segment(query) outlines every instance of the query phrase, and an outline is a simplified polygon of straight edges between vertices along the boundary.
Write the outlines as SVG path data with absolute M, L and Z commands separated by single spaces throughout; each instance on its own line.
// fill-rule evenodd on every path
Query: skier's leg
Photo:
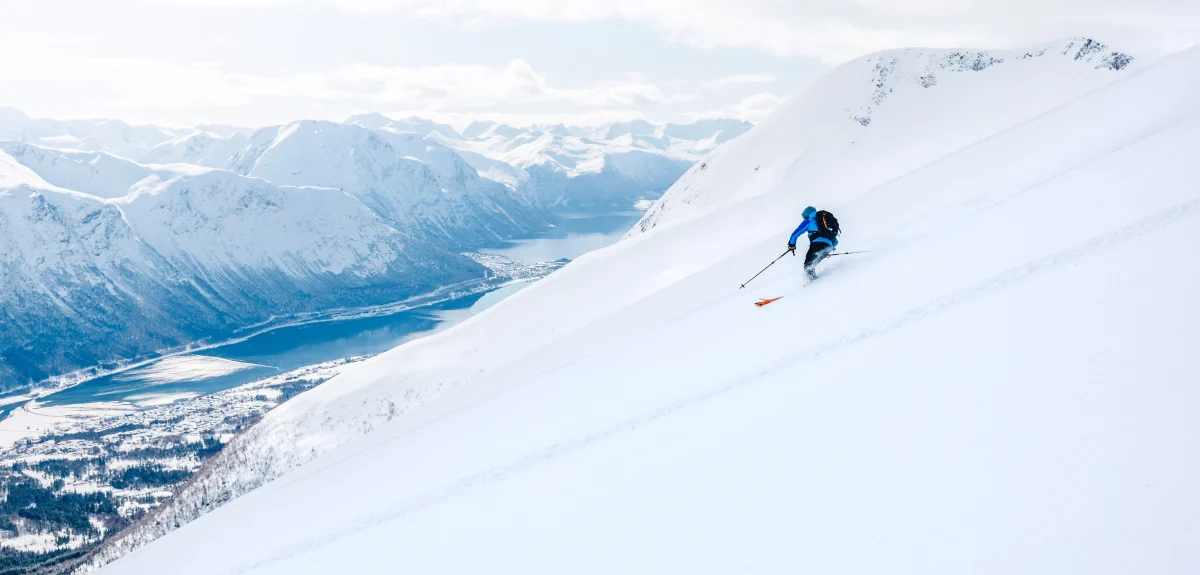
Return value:
M 824 244 L 813 242 L 811 242 L 805 257 L 804 266 L 805 273 L 810 280 L 816 279 L 814 267 L 820 260 L 819 254 Z
M 829 245 L 825 245 L 817 254 L 815 260 L 812 265 L 814 267 L 829 256 L 834 251 L 833 247 Z
M 828 256 L 833 251 L 833 247 L 828 244 L 821 242 L 811 242 L 805 258 L 804 268 L 806 273 L 810 280 L 816 279 L 815 266 Z

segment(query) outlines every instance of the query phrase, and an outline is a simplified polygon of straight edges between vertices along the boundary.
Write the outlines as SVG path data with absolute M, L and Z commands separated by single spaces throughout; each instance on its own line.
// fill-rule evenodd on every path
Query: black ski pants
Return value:
M 804 265 L 805 270 L 810 270 L 815 267 L 818 263 L 827 257 L 834 250 L 833 246 L 823 242 L 811 242 L 805 258 Z

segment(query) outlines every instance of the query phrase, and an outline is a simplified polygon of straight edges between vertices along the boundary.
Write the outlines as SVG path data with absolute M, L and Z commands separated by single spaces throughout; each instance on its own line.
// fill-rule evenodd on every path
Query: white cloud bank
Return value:
M 185 64 L 161 62 L 150 58 L 120 58 L 79 56 L 45 45 L 22 58 L 0 59 L 0 74 L 9 86 L 0 92 L 18 101 L 24 89 L 79 103 L 70 116 L 116 115 L 134 121 L 151 122 L 163 117 L 206 119 L 205 114 L 215 109 L 246 107 L 261 101 L 279 102 L 275 112 L 265 114 L 261 123 L 285 122 L 300 117 L 340 119 L 352 111 L 388 111 L 407 110 L 434 117 L 453 115 L 497 116 L 493 111 L 509 106 L 561 105 L 575 113 L 526 114 L 529 123 L 587 115 L 617 119 L 639 118 L 639 106 L 680 104 L 694 98 L 693 94 L 670 92 L 637 76 L 614 80 L 603 80 L 586 87 L 568 88 L 557 86 L 523 60 L 515 59 L 503 66 L 456 64 L 419 67 L 382 66 L 363 63 L 347 64 L 326 72 L 271 75 L 232 72 L 212 63 Z
M 278 6 L 316 1 L 348 10 L 403 13 L 424 19 L 454 21 L 471 27 L 504 21 L 583 23 L 617 19 L 651 26 L 677 42 L 708 49 L 734 47 L 762 50 L 780 56 L 810 56 L 833 64 L 875 50 L 905 46 L 948 47 L 1011 47 L 1065 36 L 1093 35 L 1144 51 L 1169 51 L 1191 45 L 1200 40 L 1200 2 L 1188 0 L 912 0 L 904 2 L 877 0 L 308 0 L 150 0 L 162 4 L 195 6 L 234 5 Z
M 271 52 L 249 48 L 222 61 L 202 50 L 191 52 L 191 60 L 163 57 L 152 44 L 139 51 L 105 52 L 88 43 L 87 32 L 105 29 L 106 23 L 86 21 L 76 34 L 60 33 L 58 15 L 71 18 L 71 2 L 51 6 L 38 0 L 7 0 L 8 27 L 0 21 L 0 49 L 10 57 L 0 58 L 0 104 L 23 108 L 32 114 L 57 117 L 116 116 L 130 121 L 175 124 L 206 122 L 263 125 L 302 118 L 339 119 L 357 111 L 410 112 L 442 119 L 502 118 L 515 123 L 586 122 L 599 118 L 671 120 L 718 115 L 759 120 L 798 87 L 788 63 L 812 58 L 829 65 L 875 50 L 905 46 L 1009 47 L 1066 36 L 1090 35 L 1142 56 L 1183 48 L 1200 39 L 1200 2 L 1185 0 L 915 0 L 900 2 L 877 0 L 110 0 L 96 13 L 105 18 L 160 18 L 137 26 L 178 28 L 182 43 L 199 41 L 217 47 L 231 44 L 230 35 L 246 28 L 192 30 L 180 15 L 162 17 L 194 7 L 222 7 L 232 13 L 266 7 L 295 12 L 331 5 L 346 14 L 401 15 L 406 22 L 435 23 L 452 35 L 518 22 L 542 25 L 631 23 L 648 36 L 709 51 L 740 50 L 753 74 L 728 67 L 705 78 L 705 52 L 688 61 L 698 76 L 683 82 L 611 71 L 576 74 L 570 82 L 535 68 L 516 50 L 510 56 L 503 45 L 482 47 L 504 57 L 487 65 L 471 62 L 479 53 L 448 63 L 441 53 L 420 54 L 416 65 L 397 66 L 371 60 L 371 53 L 349 51 L 333 65 L 272 66 Z M 570 42 L 544 49 L 571 52 Z M 618 62 L 637 70 L 643 62 Z M 391 49 L 382 37 L 378 52 Z M 652 50 L 643 57 L 649 63 L 657 57 Z M 254 26 L 276 25 L 265 18 Z M 257 64 L 245 67 L 233 57 Z

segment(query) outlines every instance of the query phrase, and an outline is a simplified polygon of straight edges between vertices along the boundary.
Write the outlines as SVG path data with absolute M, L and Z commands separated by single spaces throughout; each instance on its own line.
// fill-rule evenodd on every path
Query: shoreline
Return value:
M 114 375 L 169 358 L 199 352 L 218 347 L 235 344 L 273 330 L 325 322 L 381 316 L 435 304 L 493 289 L 498 289 L 502 284 L 491 287 L 486 286 L 488 279 L 462 282 L 403 300 L 380 305 L 356 308 L 341 308 L 277 318 L 233 331 L 246 334 L 199 346 L 194 343 L 179 347 L 166 348 L 153 357 L 134 360 L 115 360 L 120 366 L 110 369 L 99 369 L 95 366 L 52 377 L 31 385 L 6 392 L 15 395 L 32 395 L 35 399 L 65 390 L 98 378 Z M 459 293 L 442 294 L 447 291 L 471 284 L 478 286 Z
M 373 306 L 350 308 L 338 308 L 272 320 L 241 329 L 242 335 L 203 345 L 190 344 L 180 348 L 171 348 L 154 357 L 130 361 L 112 369 L 102 370 L 95 366 L 46 380 L 32 386 L 12 390 L 6 393 L 16 400 L 3 405 L 21 404 L 0 416 L 0 424 L 10 420 L 16 413 L 31 406 L 36 407 L 39 400 L 99 378 L 115 375 L 166 360 L 242 342 L 270 331 L 313 324 L 384 316 L 438 304 L 469 296 L 491 292 L 511 285 L 536 281 L 548 275 L 565 264 L 555 261 L 526 264 L 505 260 L 521 273 L 496 274 L 491 277 L 457 283 L 399 301 Z M 482 259 L 491 259 L 491 254 L 471 254 Z

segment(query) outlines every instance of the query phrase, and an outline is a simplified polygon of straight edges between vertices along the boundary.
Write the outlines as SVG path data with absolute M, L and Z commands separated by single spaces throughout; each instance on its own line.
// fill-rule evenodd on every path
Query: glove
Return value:
M 789 243 L 787 247 L 789 252 L 791 252 L 793 256 L 795 256 L 796 244 L 792 243 Z

